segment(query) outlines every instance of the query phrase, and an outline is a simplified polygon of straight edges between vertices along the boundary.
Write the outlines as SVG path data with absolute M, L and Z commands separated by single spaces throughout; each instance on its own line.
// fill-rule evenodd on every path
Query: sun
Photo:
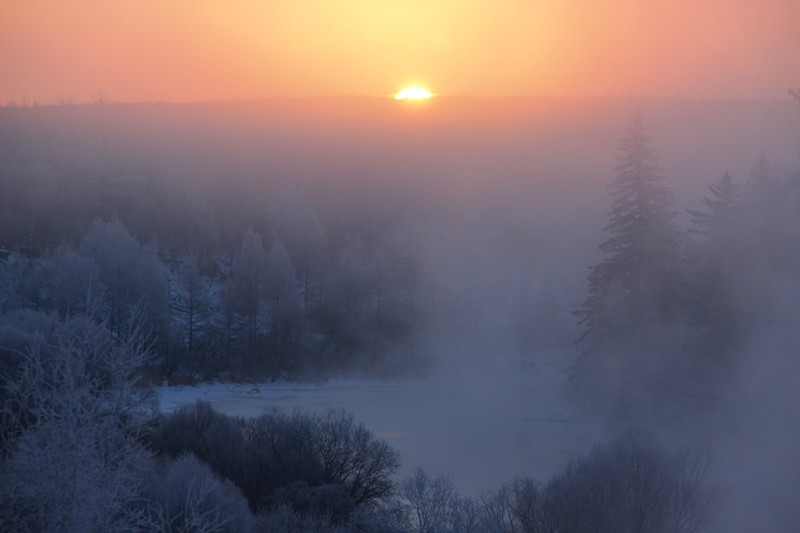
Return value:
M 433 95 L 428 91 L 418 87 L 410 87 L 412 88 L 407 88 L 397 93 L 395 96 L 396 99 L 424 99 L 429 98 Z

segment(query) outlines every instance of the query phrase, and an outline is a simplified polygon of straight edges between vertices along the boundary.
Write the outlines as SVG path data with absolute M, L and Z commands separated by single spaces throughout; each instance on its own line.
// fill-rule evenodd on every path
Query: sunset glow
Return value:
M 276 96 L 392 95 L 398 80 L 424 80 L 443 94 L 475 96 L 654 96 L 704 98 L 746 98 L 781 97 L 800 80 L 800 41 L 795 30 L 800 16 L 800 2 L 789 0 L 717 0 L 679 1 L 605 0 L 593 2 L 527 2 L 507 0 L 388 0 L 379 2 L 360 0 L 249 0 L 217 1 L 151 0 L 115 2 L 104 0 L 34 0 L 4 2 L 0 27 L 0 104 L 69 101 L 192 101 L 253 99 Z
M 0 531 L 209 530 L 336 533 L 553 531 L 800 532 L 800 358 L 800 0 L 0 0 L 0 454 Z

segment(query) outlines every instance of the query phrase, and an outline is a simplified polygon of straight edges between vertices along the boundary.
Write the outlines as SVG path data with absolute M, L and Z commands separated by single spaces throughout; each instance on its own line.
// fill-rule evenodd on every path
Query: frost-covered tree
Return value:
M 148 523 L 148 529 L 156 531 L 175 531 L 199 533 L 246 533 L 253 530 L 253 519 L 245 499 L 238 488 L 230 481 L 216 476 L 207 465 L 198 460 L 193 454 L 185 454 L 166 465 L 162 472 L 155 472 L 148 478 L 144 491 Z
M 92 309 L 97 301 L 100 301 L 105 293 L 105 288 L 100 281 L 99 269 L 95 261 L 78 253 L 68 244 L 62 242 L 48 258 L 45 267 L 48 275 L 44 284 L 45 298 L 47 306 L 55 310 L 63 317 L 98 309 Z
M 12 266 L 6 260 L 0 260 L 0 313 L 5 313 L 17 307 L 16 284 L 16 273 Z
M 496 490 L 484 493 L 481 500 L 482 506 L 486 514 L 492 531 L 536 533 L 544 530 L 543 525 L 544 519 L 542 509 L 542 491 L 539 483 L 530 478 L 517 478 L 513 482 L 505 484 Z
M 153 416 L 155 408 L 150 390 L 139 382 L 139 368 L 148 363 L 150 356 L 140 329 L 134 329 L 115 339 L 106 328 L 84 317 L 76 317 L 55 324 L 39 333 L 21 353 L 21 361 L 3 380 L 3 434 L 8 437 L 0 461 L 0 529 L 11 531 L 131 531 L 139 529 L 143 515 L 133 510 L 145 473 L 151 468 L 150 455 L 137 439 Z
M 333 268 L 328 279 L 326 295 L 326 303 L 334 308 L 345 316 L 353 316 L 361 314 L 369 296 L 369 255 L 365 245 L 360 239 L 354 237 L 348 239 L 337 255 Z
M 688 451 L 673 452 L 660 447 L 648 434 L 633 432 L 592 450 L 587 456 L 572 461 L 547 483 L 538 499 L 539 516 L 535 528 L 523 528 L 524 532 L 578 532 L 591 531 L 601 533 L 631 532 L 676 533 L 694 533 L 705 530 L 715 515 L 716 491 L 708 476 L 708 460 L 704 455 Z
M 282 243 L 278 241 L 271 246 L 267 261 L 264 295 L 269 306 L 270 320 L 270 336 L 276 340 L 286 340 L 291 336 L 297 325 L 297 320 L 300 316 L 300 311 L 294 267 L 290 257 Z
M 182 344 L 186 347 L 186 354 L 189 360 L 193 361 L 198 353 L 205 353 L 203 347 L 204 337 L 209 333 L 209 322 L 211 311 L 212 298 L 208 279 L 199 273 L 196 256 L 190 256 L 181 266 L 175 285 L 175 294 L 171 297 L 173 320 L 176 324 L 176 331 Z
M 369 256 L 363 241 L 355 237 L 347 240 L 338 253 L 335 261 L 326 276 L 320 305 L 315 314 L 316 324 L 324 338 L 326 347 L 331 347 L 336 356 L 326 362 L 334 367 L 342 365 L 348 357 L 357 353 L 365 347 L 365 342 L 375 335 L 374 324 L 368 308 L 370 297 Z
M 234 283 L 230 275 L 224 281 L 220 287 L 218 297 L 220 304 L 219 312 L 212 316 L 212 323 L 217 334 L 221 336 L 223 340 L 225 355 L 231 356 L 238 340 L 237 329 L 238 331 L 238 316 L 236 310 L 236 293 Z
M 159 332 L 163 331 L 169 312 L 168 305 L 169 301 L 166 271 L 159 257 L 155 242 L 143 247 L 128 231 L 118 217 L 114 216 L 107 222 L 95 220 L 81 241 L 80 248 L 81 254 L 94 260 L 99 268 L 100 280 L 106 288 L 106 299 L 109 327 L 114 334 L 119 335 L 127 328 L 126 324 L 131 320 L 134 310 L 140 307 L 149 326 Z
M 441 531 L 450 531 L 449 524 L 449 510 L 457 497 L 457 493 L 451 479 L 447 477 L 441 477 L 431 478 L 421 467 L 417 467 L 413 473 L 408 476 L 400 483 L 399 494 L 406 503 L 407 507 L 407 518 L 408 530 L 414 533 L 435 533 Z
M 326 244 L 323 228 L 314 210 L 308 205 L 308 201 L 292 191 L 282 191 L 268 207 L 279 239 L 286 247 L 296 271 L 296 278 L 300 281 L 304 316 L 309 317 L 313 307 L 319 298 L 322 272 L 326 253 Z
M 396 528 L 411 533 L 499 533 L 503 531 L 519 531 L 514 529 L 504 529 L 492 520 L 492 516 L 484 502 L 461 495 L 456 489 L 451 479 L 446 476 L 431 477 L 421 467 L 417 468 L 400 482 L 398 488 L 399 519 Z
M 398 261 L 387 249 L 380 247 L 375 250 L 371 258 L 371 267 L 369 272 L 370 282 L 374 298 L 374 318 L 379 327 L 387 333 L 397 333 L 393 329 L 399 328 L 404 319 L 403 292 L 397 265 Z
M 151 437 L 152 447 L 160 453 L 175 457 L 189 451 L 209 465 L 216 473 L 233 481 L 241 490 L 255 511 L 270 510 L 282 504 L 290 504 L 297 510 L 315 509 L 345 516 L 357 505 L 373 505 L 390 497 L 393 487 L 392 478 L 399 464 L 399 455 L 384 441 L 376 437 L 350 415 L 341 410 L 330 410 L 324 414 L 310 414 L 297 411 L 291 414 L 273 411 L 253 419 L 232 419 L 214 411 L 207 403 L 199 402 L 195 406 L 182 407 L 166 419 Z
M 259 329 L 259 323 L 262 313 L 262 298 L 265 284 L 268 258 L 260 235 L 255 232 L 250 226 L 245 233 L 240 247 L 234 258 L 231 272 L 230 299 L 233 309 L 244 318 L 246 336 L 251 347 L 254 343 Z

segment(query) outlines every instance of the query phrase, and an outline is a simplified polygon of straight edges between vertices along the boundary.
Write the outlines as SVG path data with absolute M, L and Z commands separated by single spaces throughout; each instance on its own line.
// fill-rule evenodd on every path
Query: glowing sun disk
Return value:
M 422 99 L 431 97 L 431 93 L 424 89 L 417 87 L 413 87 L 411 88 L 407 88 L 397 93 L 395 96 L 396 99 Z

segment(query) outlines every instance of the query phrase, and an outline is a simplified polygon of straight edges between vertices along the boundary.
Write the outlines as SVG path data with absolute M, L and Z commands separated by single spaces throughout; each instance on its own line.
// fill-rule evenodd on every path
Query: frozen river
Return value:
M 401 476 L 419 465 L 434 474 L 449 474 L 461 490 L 473 494 L 525 475 L 544 479 L 571 458 L 581 455 L 602 439 L 598 424 L 577 415 L 563 399 L 564 376 L 553 372 L 507 376 L 503 378 L 444 379 L 440 378 L 394 381 L 335 380 L 320 384 L 283 382 L 254 384 L 214 383 L 180 387 L 163 387 L 159 389 L 163 412 L 200 399 L 208 401 L 218 410 L 230 415 L 255 416 L 269 409 L 300 409 L 317 411 L 340 407 L 349 411 L 370 430 L 389 441 L 402 455 Z

